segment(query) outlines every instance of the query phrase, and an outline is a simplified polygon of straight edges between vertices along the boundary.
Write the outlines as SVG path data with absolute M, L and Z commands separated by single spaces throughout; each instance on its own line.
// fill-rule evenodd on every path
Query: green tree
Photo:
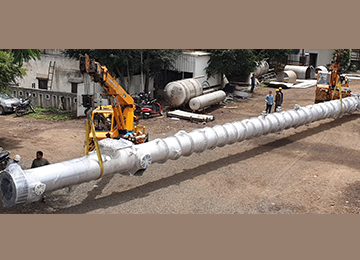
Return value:
M 141 50 L 144 54 L 143 56 L 145 57 L 143 63 L 142 70 L 145 74 L 145 84 L 144 89 L 146 93 L 148 90 L 150 77 L 155 77 L 159 75 L 164 69 L 169 69 L 173 68 L 173 63 L 179 56 L 182 52 L 181 50 L 169 49 L 147 49 L 145 50 Z
M 213 50 L 203 50 L 211 53 L 211 56 L 208 62 L 208 66 L 206 70 L 208 77 L 212 76 L 216 74 L 224 74 L 230 79 L 242 78 L 243 79 L 253 72 L 256 67 L 256 62 L 263 60 L 267 60 L 269 64 L 276 68 L 281 68 L 285 63 L 286 65 L 287 55 L 292 53 L 292 50 L 288 49 L 217 49 Z
M 349 68 L 351 60 L 351 49 L 334 49 L 333 54 L 333 59 L 335 56 L 335 54 L 340 53 L 338 52 L 343 51 L 343 55 L 340 64 L 341 69 L 345 71 Z
M 14 63 L 14 58 L 12 54 L 8 52 L 2 51 L 0 49 L 0 92 L 7 92 L 9 91 L 8 86 L 16 83 L 16 78 L 24 76 L 26 74 L 26 70 L 19 65 L 19 64 Z
M 277 60 L 281 61 L 285 61 L 288 55 L 292 53 L 292 49 L 255 49 L 253 50 L 254 52 L 257 60 L 261 60 L 266 59 L 271 61 L 275 61 Z
M 256 57 L 253 50 L 249 49 L 206 49 L 207 52 L 211 53 L 211 55 L 206 68 L 206 72 L 208 77 L 218 74 L 222 75 L 225 74 L 229 78 L 234 78 L 243 77 L 248 75 L 255 69 L 256 65 Z
M 132 76 L 143 72 L 145 76 L 145 91 L 148 91 L 149 78 L 152 76 L 156 76 L 162 69 L 170 67 L 173 62 L 182 51 L 176 50 L 164 50 L 158 49 L 154 50 L 146 49 L 143 50 L 139 49 L 68 49 L 64 51 L 66 55 L 72 58 L 78 59 L 80 54 L 84 55 L 86 53 L 93 59 L 100 63 L 102 65 L 106 66 L 111 74 L 119 79 L 121 85 L 124 85 L 126 76 L 129 84 L 129 86 L 131 83 Z
M 23 65 L 23 62 L 27 62 L 31 59 L 35 60 L 38 59 L 40 60 L 41 58 L 41 53 L 40 49 L 5 49 L 1 50 L 9 53 L 13 55 L 13 62 L 21 66 Z

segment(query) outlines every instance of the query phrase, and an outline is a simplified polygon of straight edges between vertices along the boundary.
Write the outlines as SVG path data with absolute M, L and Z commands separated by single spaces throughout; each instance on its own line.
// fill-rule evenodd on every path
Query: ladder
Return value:
M 55 61 L 52 62 L 51 60 L 49 64 L 48 74 L 48 78 L 47 89 L 50 90 L 51 90 L 52 86 L 53 79 L 55 66 Z

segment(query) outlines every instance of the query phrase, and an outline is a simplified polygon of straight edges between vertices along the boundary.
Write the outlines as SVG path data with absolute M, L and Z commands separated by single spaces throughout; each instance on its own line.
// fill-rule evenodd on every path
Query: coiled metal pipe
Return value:
M 350 114 L 360 109 L 360 100 L 358 94 L 343 99 L 342 104 L 337 100 L 301 107 L 297 105 L 291 110 L 268 114 L 263 113 L 259 116 L 244 120 L 195 130 L 189 133 L 182 131 L 163 139 L 156 139 L 147 143 L 135 145 L 125 140 L 104 139 L 99 142 L 104 168 L 103 175 L 119 173 L 126 173 L 133 174 L 140 170 L 145 169 L 153 163 L 163 163 L 170 159 L 175 160 L 182 156 L 189 156 L 193 153 L 200 153 L 208 149 L 213 149 L 270 133 L 276 133 L 289 128 L 294 128 L 327 118 L 337 118 L 343 114 Z M 10 207 L 15 205 L 39 200 L 44 192 L 48 192 L 99 178 L 100 174 L 100 168 L 96 152 L 92 151 L 89 155 L 79 158 L 33 169 L 23 170 L 17 165 L 13 165 L 0 173 L 0 181 L 1 187 L 0 194 L 3 206 Z

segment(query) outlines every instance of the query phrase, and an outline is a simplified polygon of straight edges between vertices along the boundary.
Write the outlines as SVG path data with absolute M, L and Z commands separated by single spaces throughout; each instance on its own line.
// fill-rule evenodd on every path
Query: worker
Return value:
M 273 99 L 272 91 L 269 91 L 269 93 L 266 97 L 265 99 L 266 103 L 266 112 L 270 114 L 271 113 L 271 109 L 274 102 L 274 97 Z
M 18 154 L 14 156 L 13 161 L 9 162 L 8 166 L 9 165 L 14 164 L 18 164 L 19 163 L 21 159 L 20 154 L 19 156 Z
M 282 87 L 279 87 L 279 92 L 281 95 L 281 106 L 283 102 L 283 96 Z
M 275 105 L 274 110 L 275 112 L 281 109 L 281 97 L 280 90 L 278 89 L 276 89 L 275 100 Z
M 251 79 L 251 91 L 249 92 L 253 93 L 255 87 L 256 77 L 254 73 L 253 72 Z
M 43 157 L 43 152 L 41 151 L 37 151 L 36 154 L 36 159 L 34 159 L 32 163 L 31 168 L 34 168 L 46 165 L 49 165 L 50 164 L 48 160 L 44 158 Z

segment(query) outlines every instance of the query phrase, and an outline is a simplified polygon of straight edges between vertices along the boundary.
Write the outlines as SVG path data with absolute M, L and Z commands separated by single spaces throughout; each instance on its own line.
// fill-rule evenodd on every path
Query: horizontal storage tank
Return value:
M 207 94 L 203 95 L 192 98 L 189 102 L 189 107 L 194 111 L 199 110 L 203 108 L 207 107 L 220 102 L 224 100 L 226 98 L 226 94 L 224 91 L 220 90 Z
M 168 83 L 165 87 L 164 91 L 171 105 L 175 107 L 178 107 L 182 105 L 186 105 L 191 98 L 202 95 L 203 93 L 203 88 L 198 80 L 193 78 L 189 78 L 191 79 L 185 79 Z
M 253 73 L 258 77 L 269 72 L 269 65 L 266 61 L 262 60 L 262 61 L 256 63 L 256 68 L 254 72 Z
M 290 65 L 286 65 L 284 69 L 284 71 L 294 71 L 296 73 L 297 77 L 297 79 L 307 79 L 311 78 L 311 76 L 312 68 L 308 66 L 304 66 Z

